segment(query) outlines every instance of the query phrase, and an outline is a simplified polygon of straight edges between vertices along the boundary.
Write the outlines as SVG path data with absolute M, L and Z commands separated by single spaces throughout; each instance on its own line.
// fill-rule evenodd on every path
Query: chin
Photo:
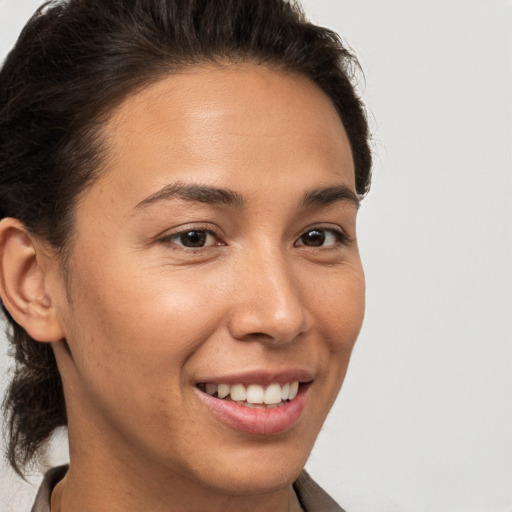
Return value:
M 198 473 L 202 473 L 202 479 L 211 489 L 223 494 L 245 496 L 270 494 L 290 486 L 297 478 L 303 469 L 310 452 L 309 443 L 302 443 L 298 440 L 285 449 L 275 445 L 262 445 L 254 447 L 247 447 L 237 453 L 231 452 L 228 456 L 218 457 L 215 467 L 208 466 L 200 468 Z
M 220 473 L 210 478 L 209 487 L 221 494 L 241 496 L 262 495 L 272 494 L 290 486 L 296 480 L 303 468 L 302 466 L 298 468 L 283 468 L 280 464 L 275 468 L 258 469 L 250 468 L 246 471 L 239 471 L 239 468 L 234 467 Z

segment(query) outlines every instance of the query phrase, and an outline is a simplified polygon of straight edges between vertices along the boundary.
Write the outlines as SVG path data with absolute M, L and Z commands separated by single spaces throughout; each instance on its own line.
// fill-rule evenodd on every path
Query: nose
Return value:
M 258 341 L 271 345 L 284 345 L 292 342 L 307 330 L 307 313 L 303 299 L 299 280 L 294 276 L 291 266 L 284 256 L 277 251 L 261 251 L 259 255 L 255 255 L 242 265 L 243 269 L 237 277 L 237 284 L 234 296 L 234 302 L 229 321 L 229 329 L 234 338 L 244 341 Z

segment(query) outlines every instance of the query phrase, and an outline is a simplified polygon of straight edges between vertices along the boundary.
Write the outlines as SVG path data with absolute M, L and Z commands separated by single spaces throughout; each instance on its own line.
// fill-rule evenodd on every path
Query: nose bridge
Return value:
M 237 301 L 233 309 L 230 324 L 232 334 L 239 339 L 250 339 L 259 338 L 275 344 L 280 344 L 292 341 L 305 329 L 306 316 L 299 283 L 294 277 L 293 269 L 283 250 L 275 246 L 262 245 L 251 251 L 249 256 L 244 257 L 242 275 L 238 282 Z

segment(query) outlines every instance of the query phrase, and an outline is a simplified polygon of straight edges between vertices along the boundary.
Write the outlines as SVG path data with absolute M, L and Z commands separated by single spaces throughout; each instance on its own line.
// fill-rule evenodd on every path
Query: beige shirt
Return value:
M 310 478 L 304 470 L 293 485 L 294 492 L 292 496 L 292 500 L 290 512 L 344 512 L 342 508 Z M 50 506 L 51 494 L 54 488 L 57 484 L 66 474 L 68 466 L 61 466 L 52 469 L 46 473 L 42 484 L 39 490 L 33 507 L 31 512 L 50 512 Z

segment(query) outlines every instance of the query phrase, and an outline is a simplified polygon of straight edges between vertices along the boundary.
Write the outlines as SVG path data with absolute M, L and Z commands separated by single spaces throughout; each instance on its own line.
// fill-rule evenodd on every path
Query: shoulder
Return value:
M 345 512 L 305 471 L 303 471 L 295 482 L 293 486 L 304 512 Z
M 30 512 L 50 512 L 50 504 L 51 494 L 54 488 L 57 484 L 65 475 L 68 469 L 67 465 L 51 468 L 45 475 L 42 483 L 39 489 L 33 506 Z

